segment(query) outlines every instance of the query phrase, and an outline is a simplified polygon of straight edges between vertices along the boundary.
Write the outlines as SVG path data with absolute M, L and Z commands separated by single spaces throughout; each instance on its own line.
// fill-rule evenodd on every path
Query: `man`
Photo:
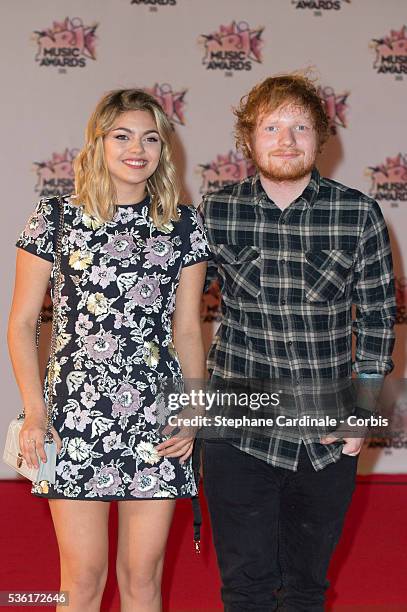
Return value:
M 392 370 L 393 329 L 395 306 L 391 253 L 387 230 L 378 203 L 358 191 L 320 176 L 315 166 L 317 154 L 329 135 L 328 119 L 312 81 L 296 74 L 269 78 L 253 88 L 236 109 L 236 143 L 257 166 L 257 175 L 204 197 L 202 205 L 209 243 L 221 283 L 224 317 L 210 352 L 208 368 L 214 380 L 237 379 L 288 381 L 294 397 L 306 382 L 318 384 L 350 379 L 352 375 L 382 377 Z M 339 537 L 355 484 L 357 460 L 364 438 L 335 432 L 317 440 L 310 435 L 273 429 L 262 434 L 245 429 L 236 441 L 208 439 L 204 444 L 204 482 L 222 580 L 222 596 L 225 612 L 269 612 L 281 604 L 286 611 L 323 611 L 329 561 Z M 351 344 L 352 326 L 356 336 L 356 356 L 352 365 Z M 352 324 L 352 305 L 356 305 L 356 318 Z

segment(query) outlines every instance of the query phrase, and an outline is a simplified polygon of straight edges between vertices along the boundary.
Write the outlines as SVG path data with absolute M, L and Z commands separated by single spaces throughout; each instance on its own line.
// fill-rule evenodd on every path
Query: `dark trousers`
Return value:
M 345 516 L 355 485 L 357 458 L 343 455 L 338 462 L 316 472 L 309 459 L 304 445 L 301 446 L 300 458 L 297 472 L 272 466 L 222 441 L 212 440 L 204 442 L 203 466 L 204 470 L 204 487 L 210 514 L 214 541 L 223 585 L 221 592 L 225 612 L 270 612 L 279 609 L 289 612 L 324 612 L 325 591 L 329 584 L 326 577 L 330 559 L 340 536 Z

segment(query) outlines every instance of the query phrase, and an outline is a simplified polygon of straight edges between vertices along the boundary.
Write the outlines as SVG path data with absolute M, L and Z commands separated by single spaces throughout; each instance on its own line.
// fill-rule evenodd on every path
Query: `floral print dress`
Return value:
M 154 499 L 192 497 L 197 494 L 191 458 L 181 465 L 178 458 L 160 457 L 154 447 L 167 438 L 159 433 L 169 414 L 160 391 L 159 380 L 182 378 L 180 364 L 172 342 L 172 317 L 175 307 L 176 292 L 182 268 L 210 259 L 201 218 L 193 206 L 179 205 L 180 220 L 168 223 L 161 231 L 156 228 L 149 215 L 149 197 L 139 204 L 118 206 L 112 222 L 100 223 L 75 204 L 71 196 L 63 196 L 64 222 L 61 257 L 62 288 L 59 313 L 53 406 L 53 424 L 62 439 L 62 448 L 57 457 L 55 484 L 45 494 L 34 484 L 32 493 L 41 497 L 107 500 Z M 40 201 L 17 242 L 17 246 L 53 263 L 59 214 L 56 197 Z M 44 393 L 46 400 L 48 389 L 45 376 Z

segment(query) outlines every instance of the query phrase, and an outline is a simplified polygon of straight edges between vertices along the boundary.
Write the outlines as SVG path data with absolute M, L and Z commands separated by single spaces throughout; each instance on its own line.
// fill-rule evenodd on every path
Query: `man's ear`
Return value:
M 249 138 L 246 138 L 244 142 L 244 151 L 247 157 L 251 157 L 252 155 L 252 146 Z

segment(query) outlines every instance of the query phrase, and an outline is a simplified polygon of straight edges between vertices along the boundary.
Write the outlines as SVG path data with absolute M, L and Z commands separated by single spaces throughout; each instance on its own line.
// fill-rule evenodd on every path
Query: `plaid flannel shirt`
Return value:
M 213 260 L 209 263 L 207 283 L 217 274 L 220 282 L 223 318 L 210 350 L 207 366 L 213 377 L 224 379 L 248 379 L 291 380 L 294 389 L 304 382 L 340 381 L 352 377 L 352 370 L 358 375 L 371 374 L 385 375 L 393 369 L 391 356 L 394 343 L 395 299 L 391 252 L 388 232 L 378 203 L 360 192 L 329 179 L 321 177 L 315 168 L 303 194 L 283 211 L 268 198 L 257 175 L 204 197 L 201 207 Z M 260 436 L 247 430 L 236 444 L 243 450 L 276 466 L 296 470 L 302 436 L 293 436 L 280 430 L 276 436 Z M 317 471 L 340 458 L 341 444 L 326 445 L 303 439 L 314 467 Z M 352 328 L 356 336 L 356 354 L 352 369 Z M 356 317 L 352 321 L 352 305 L 356 306 Z

